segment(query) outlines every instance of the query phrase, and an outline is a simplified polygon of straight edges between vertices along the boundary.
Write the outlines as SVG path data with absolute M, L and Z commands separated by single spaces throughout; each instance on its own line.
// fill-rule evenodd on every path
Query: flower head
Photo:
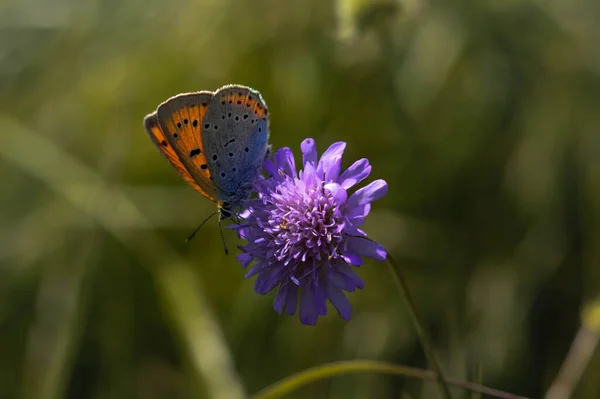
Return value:
M 299 301 L 301 323 L 315 325 L 319 315 L 327 315 L 327 298 L 345 320 L 351 317 L 351 306 L 343 291 L 352 291 L 363 288 L 364 283 L 351 266 L 360 266 L 363 262 L 362 255 L 381 261 L 385 259 L 386 253 L 382 246 L 366 238 L 366 233 L 359 229 L 370 210 L 371 202 L 385 196 L 388 184 L 383 180 L 377 180 L 351 194 L 347 191 L 370 175 L 371 167 L 367 159 L 358 160 L 343 172 L 341 162 L 346 143 L 338 142 L 330 146 L 318 161 L 314 139 L 304 139 L 301 145 L 303 169 L 297 174 L 293 152 L 288 148 L 283 148 L 274 153 L 273 160 L 265 161 L 265 168 L 271 177 L 259 180 L 254 184 L 259 198 L 249 200 L 247 210 L 240 215 L 245 220 L 236 228 L 240 237 L 248 241 L 237 258 L 246 267 L 256 261 L 247 273 L 246 278 L 256 275 L 255 292 L 265 294 L 277 287 L 278 291 L 274 303 L 275 310 L 280 313 L 284 310 L 291 316 L 297 311 Z

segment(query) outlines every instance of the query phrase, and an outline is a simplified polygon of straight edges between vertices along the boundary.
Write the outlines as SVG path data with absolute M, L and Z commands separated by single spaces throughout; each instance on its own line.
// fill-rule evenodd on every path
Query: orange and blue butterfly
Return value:
M 218 208 L 219 221 L 229 218 L 242 207 L 242 202 L 248 198 L 252 190 L 252 184 L 260 172 L 265 158 L 270 154 L 269 135 L 269 116 L 267 106 L 259 92 L 249 87 L 238 85 L 227 85 L 214 92 L 206 91 L 179 94 L 160 104 L 155 112 L 146 116 L 144 120 L 144 125 L 150 137 L 156 146 L 189 185 L 204 196 L 217 204 Z M 187 239 L 191 239 L 206 220 Z

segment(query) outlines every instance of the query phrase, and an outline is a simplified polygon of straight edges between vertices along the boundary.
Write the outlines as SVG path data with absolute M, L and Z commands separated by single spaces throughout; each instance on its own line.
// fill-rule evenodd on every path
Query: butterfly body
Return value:
M 250 194 L 253 181 L 260 172 L 263 162 L 269 152 L 269 122 L 267 106 L 259 93 L 249 87 L 238 85 L 227 85 L 214 92 L 204 91 L 180 94 L 171 98 L 159 105 L 155 112 L 145 117 L 144 124 L 148 134 L 156 146 L 175 168 L 185 181 L 197 191 L 218 205 L 221 218 L 228 218 Z

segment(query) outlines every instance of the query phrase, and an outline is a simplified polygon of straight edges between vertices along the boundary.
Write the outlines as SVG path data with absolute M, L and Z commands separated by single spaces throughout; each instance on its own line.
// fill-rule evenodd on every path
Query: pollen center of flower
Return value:
M 273 254 L 278 261 L 283 261 L 286 265 L 295 260 L 304 263 L 309 267 L 313 267 L 312 261 L 339 257 L 338 246 L 342 240 L 343 219 L 338 206 L 335 202 L 333 195 L 319 184 L 317 187 L 301 187 L 305 190 L 282 192 L 275 198 L 275 202 L 269 218 L 270 232 L 273 238 L 272 245 Z M 293 189 L 299 189 L 294 185 Z

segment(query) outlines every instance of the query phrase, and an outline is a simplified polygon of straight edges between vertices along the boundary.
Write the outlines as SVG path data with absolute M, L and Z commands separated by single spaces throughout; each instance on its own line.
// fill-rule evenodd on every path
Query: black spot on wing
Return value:
M 195 148 L 190 151 L 190 158 L 192 158 L 196 156 L 201 154 L 201 150 L 199 148 Z

